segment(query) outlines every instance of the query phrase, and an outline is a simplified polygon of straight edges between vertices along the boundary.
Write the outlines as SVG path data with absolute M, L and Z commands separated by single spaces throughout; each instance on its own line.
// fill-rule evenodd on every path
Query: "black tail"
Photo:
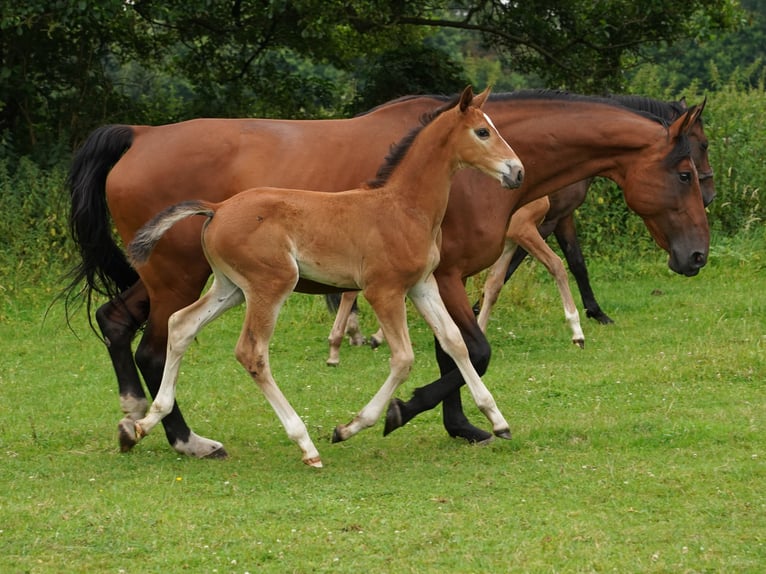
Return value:
M 128 262 L 125 255 L 114 239 L 105 196 L 105 186 L 108 173 L 133 142 L 133 129 L 128 125 L 108 125 L 97 129 L 89 137 L 74 157 L 67 181 L 71 196 L 71 205 L 69 221 L 70 233 L 80 253 L 81 261 L 69 273 L 70 282 L 62 293 L 67 307 L 75 300 L 81 298 L 86 301 L 89 318 L 93 293 L 100 293 L 112 298 L 138 281 L 138 275 Z

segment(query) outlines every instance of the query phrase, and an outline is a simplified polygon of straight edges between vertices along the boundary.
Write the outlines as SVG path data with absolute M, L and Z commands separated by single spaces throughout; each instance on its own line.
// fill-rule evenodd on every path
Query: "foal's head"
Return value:
M 423 115 L 420 119 L 420 126 L 414 129 L 396 145 L 392 149 L 374 179 L 366 184 L 370 188 L 380 188 L 386 184 L 408 154 L 416 139 L 422 143 L 426 141 L 433 146 L 430 149 L 438 148 L 444 150 L 454 163 L 454 168 L 473 167 L 485 173 L 507 188 L 512 189 L 520 187 L 524 176 L 524 168 L 515 152 L 499 133 L 490 119 L 481 109 L 489 94 L 489 88 L 475 97 L 469 85 L 459 97 Z M 429 134 L 423 134 L 427 129 Z
M 524 176 L 524 169 L 521 162 L 515 152 L 500 134 L 487 114 L 482 111 L 482 107 L 489 95 L 490 87 L 477 95 L 473 94 L 472 88 L 468 86 L 461 94 L 455 107 L 448 112 L 458 115 L 457 126 L 452 130 L 451 143 L 455 146 L 456 156 L 459 160 L 459 167 L 474 167 L 500 182 L 501 185 L 509 189 L 514 189 L 521 186 Z

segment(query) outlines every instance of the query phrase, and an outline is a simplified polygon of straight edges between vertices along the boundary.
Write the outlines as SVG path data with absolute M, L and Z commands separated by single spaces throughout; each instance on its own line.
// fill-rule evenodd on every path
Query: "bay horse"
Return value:
M 463 166 L 477 168 L 510 190 L 520 187 L 524 175 L 521 162 L 481 109 L 489 90 L 475 97 L 469 86 L 461 95 L 458 103 L 439 108 L 394 149 L 370 186 L 335 193 L 271 188 L 250 188 L 220 203 L 189 201 L 165 209 L 137 232 L 127 251 L 138 273 L 163 235 L 175 223 L 195 214 L 207 217 L 202 233 L 202 246 L 215 278 L 210 290 L 196 302 L 170 316 L 168 330 L 167 356 L 160 389 L 146 417 L 137 421 L 125 418 L 121 435 L 134 435 L 138 441 L 172 410 L 181 358 L 201 329 L 229 309 L 245 300 L 247 313 L 236 349 L 237 359 L 251 375 L 273 407 L 289 437 L 300 446 L 305 464 L 321 468 L 321 460 L 304 424 L 275 383 L 269 365 L 269 345 L 280 308 L 301 279 L 332 289 L 360 289 L 377 315 L 391 350 L 390 373 L 380 390 L 349 424 L 336 427 L 332 442 L 344 440 L 375 423 L 412 367 L 414 355 L 409 337 L 405 296 L 409 297 L 433 331 L 443 349 L 454 359 L 481 411 L 491 420 L 495 435 L 510 438 L 509 427 L 472 364 L 461 334 L 442 302 L 433 272 L 439 262 L 439 235 L 450 192 L 452 175 Z
M 551 250 L 545 251 L 538 241 L 554 234 L 578 286 L 586 315 L 602 324 L 608 324 L 614 322 L 601 308 L 594 295 L 584 257 L 577 235 L 574 213 L 584 202 L 593 178 L 588 178 L 558 190 L 550 195 L 547 212 L 543 212 L 544 204 L 538 205 L 535 213 L 521 209 L 514 214 L 509 225 L 506 248 L 503 254 L 490 269 L 483 290 L 481 301 L 474 305 L 479 324 L 485 332 L 492 305 L 496 302 L 503 284 L 507 282 L 529 252 L 544 263 L 556 280 L 565 308 L 573 308 L 574 304 L 561 260 Z M 692 159 L 697 169 L 704 205 L 708 206 L 715 197 L 714 174 L 708 156 L 709 142 L 700 116 L 689 132 Z M 678 119 L 688 108 L 684 99 L 676 101 L 664 101 L 638 96 L 611 95 L 610 98 L 630 108 L 651 113 L 669 122 Z M 528 225 L 541 213 L 545 213 L 537 234 L 533 232 Z M 534 202 L 524 207 L 530 208 Z
M 561 260 L 544 240 L 553 232 L 578 285 L 586 315 L 602 324 L 613 322 L 596 301 L 590 282 L 585 260 L 578 240 L 573 212 L 583 204 L 593 178 L 587 178 L 525 205 L 514 212 L 506 234 L 506 245 L 502 255 L 490 268 L 483 289 L 481 299 L 473 305 L 478 324 L 485 333 L 491 309 L 498 297 L 503 284 L 507 282 L 529 252 L 543 264 L 555 280 L 565 312 L 565 317 L 572 333 L 572 342 L 583 348 L 584 340 L 578 312 L 569 286 L 568 276 Z M 337 295 L 328 295 L 328 305 L 336 314 L 336 319 L 328 339 L 330 351 L 327 363 L 335 367 L 339 362 L 340 347 L 345 333 L 352 345 L 361 345 L 366 341 L 359 328 L 356 306 L 349 293 L 344 302 Z M 715 197 L 714 176 L 708 153 L 709 144 L 700 115 L 690 131 L 691 156 L 697 168 L 704 205 L 708 206 Z M 666 121 L 674 121 L 689 109 L 685 100 L 665 101 L 634 95 L 610 95 L 609 98 L 624 106 L 640 111 L 650 113 Z M 379 329 L 368 341 L 374 349 L 384 341 Z
M 199 243 L 201 224 L 196 217 L 179 223 L 167 234 L 139 275 L 130 266 L 112 234 L 112 225 L 126 245 L 141 226 L 166 207 L 190 198 L 221 201 L 249 187 L 268 186 L 336 191 L 351 188 L 373 176 L 389 145 L 404 136 L 420 115 L 446 102 L 444 97 L 404 97 L 356 118 L 340 120 L 201 119 L 158 127 L 117 125 L 98 127 L 75 155 L 69 177 L 71 197 L 70 228 L 81 257 L 67 292 L 69 300 L 81 293 L 89 308 L 94 293 L 105 293 L 110 299 L 94 313 L 118 378 L 121 408 L 128 418 L 141 419 L 148 406 L 138 370 L 153 397 L 159 388 L 165 360 L 168 316 L 197 300 L 211 272 Z M 441 261 L 434 273 L 444 304 L 459 327 L 479 375 L 486 371 L 491 352 L 486 338 L 479 328 L 464 287 L 464 279 L 490 266 L 501 253 L 510 216 L 519 206 L 577 181 L 600 174 L 619 183 L 629 207 L 642 217 L 655 241 L 669 253 L 669 267 L 679 274 L 694 276 L 707 261 L 709 231 L 696 170 L 690 157 L 688 133 L 701 112 L 696 106 L 669 125 L 605 99 L 548 91 L 526 91 L 492 95 L 483 108 L 526 166 L 524 185 L 512 193 L 469 170 L 456 174 L 442 226 Z M 463 378 L 453 362 L 437 345 L 437 358 L 442 376 L 432 385 L 415 393 L 416 401 L 403 405 L 394 421 L 403 424 L 421 409 L 431 408 L 444 399 L 443 420 L 448 434 L 475 442 L 493 435 L 471 424 L 463 413 L 459 389 Z M 221 444 L 191 432 L 177 404 L 162 421 L 168 441 L 179 452 L 195 456 L 226 456 Z M 146 325 L 134 358 L 131 342 L 141 325 Z M 120 444 L 124 451 L 132 447 L 129 440 Z

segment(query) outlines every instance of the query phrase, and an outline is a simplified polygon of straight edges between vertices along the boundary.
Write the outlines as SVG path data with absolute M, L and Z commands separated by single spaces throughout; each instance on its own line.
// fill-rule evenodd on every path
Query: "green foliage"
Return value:
M 704 0 L 663 2 L 624 0 L 527 3 L 496 0 L 488 2 L 382 2 L 375 0 L 310 0 L 249 3 L 201 0 L 76 2 L 32 0 L 3 4 L 0 21 L 0 152 L 5 157 L 31 156 L 44 166 L 57 163 L 96 126 L 106 123 L 165 123 L 198 116 L 275 116 L 295 118 L 343 116 L 363 106 L 408 93 L 460 90 L 464 76 L 505 89 L 534 85 L 563 86 L 581 91 L 598 91 L 623 85 L 623 69 L 643 59 L 645 46 L 706 37 L 731 27 L 737 15 L 732 0 Z M 501 67 L 492 61 L 497 53 L 506 58 Z M 445 30 L 454 35 L 445 50 Z M 746 49 L 735 60 L 746 57 Z
M 35 284 L 43 278 L 50 279 L 70 265 L 74 250 L 69 237 L 64 186 L 65 171 L 61 168 L 43 169 L 28 158 L 23 158 L 12 167 L 6 160 L 0 160 L 0 195 L 3 199 L 3 211 L 0 221 L 0 288 L 11 297 L 16 286 Z

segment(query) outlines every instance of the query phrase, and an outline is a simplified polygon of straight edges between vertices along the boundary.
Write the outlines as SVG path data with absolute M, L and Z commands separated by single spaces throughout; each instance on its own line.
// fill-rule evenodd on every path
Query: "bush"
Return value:
M 18 280 L 33 283 L 54 273 L 58 275 L 70 264 L 75 252 L 68 235 L 67 220 L 68 203 L 64 188 L 66 173 L 63 167 L 43 169 L 28 158 L 22 158 L 14 165 L 7 161 L 0 161 L 0 195 L 3 199 L 3 214 L 0 220 L 0 235 L 4 245 L 0 252 L 0 276 L 5 290 L 11 289 Z

